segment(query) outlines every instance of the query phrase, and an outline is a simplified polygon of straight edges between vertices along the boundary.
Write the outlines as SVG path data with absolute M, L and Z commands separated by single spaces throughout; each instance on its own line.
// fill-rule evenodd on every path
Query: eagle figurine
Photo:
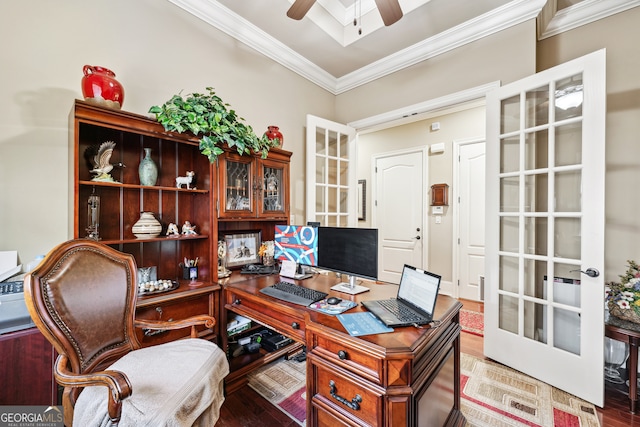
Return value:
M 99 181 L 116 182 L 110 174 L 115 166 L 125 167 L 121 162 L 115 165 L 111 163 L 111 157 L 116 144 L 112 141 L 107 141 L 97 146 L 92 146 L 87 148 L 86 153 L 87 156 L 92 165 L 91 173 L 95 175 L 92 179 L 92 181 Z

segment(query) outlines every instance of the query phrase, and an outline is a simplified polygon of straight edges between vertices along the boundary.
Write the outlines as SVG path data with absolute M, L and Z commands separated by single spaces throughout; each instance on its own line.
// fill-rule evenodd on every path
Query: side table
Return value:
M 640 324 L 638 324 L 620 319 L 610 315 L 605 322 L 605 336 L 618 341 L 624 342 L 629 344 L 629 355 L 626 368 L 628 373 L 629 386 L 630 413 L 635 414 L 638 401 L 637 389 L 638 365 L 638 349 L 640 345 Z

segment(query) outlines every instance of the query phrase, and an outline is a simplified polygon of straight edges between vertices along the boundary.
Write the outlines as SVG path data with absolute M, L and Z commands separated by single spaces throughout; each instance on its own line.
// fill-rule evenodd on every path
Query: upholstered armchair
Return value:
M 196 325 L 214 326 L 215 318 L 205 315 L 173 322 L 134 320 L 137 291 L 137 270 L 134 257 L 92 240 L 67 241 L 53 249 L 35 270 L 25 276 L 25 298 L 31 317 L 44 336 L 53 344 L 59 354 L 54 369 L 55 380 L 64 387 L 63 398 L 65 425 L 78 427 L 115 425 L 128 426 L 214 426 L 223 400 L 223 380 L 230 370 L 224 352 L 213 343 L 196 337 Z M 163 329 L 191 328 L 191 337 L 142 349 L 134 332 L 135 327 Z

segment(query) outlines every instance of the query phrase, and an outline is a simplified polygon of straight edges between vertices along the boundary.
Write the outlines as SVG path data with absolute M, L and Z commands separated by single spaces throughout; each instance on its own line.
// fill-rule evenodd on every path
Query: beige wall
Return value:
M 67 0 L 63 1 L 32 0 L 0 3 L 0 37 L 3 41 L 3 53 L 0 71 L 0 250 L 18 250 L 21 261 L 25 263 L 68 238 L 68 116 L 75 98 L 82 98 L 80 83 L 83 64 L 100 65 L 112 69 L 125 89 L 124 110 L 146 114 L 150 106 L 163 103 L 175 93 L 203 92 L 210 85 L 260 134 L 271 124 L 279 125 L 284 135 L 284 148 L 292 151 L 292 211 L 301 221 L 304 217 L 304 125 L 307 112 L 324 117 L 334 117 L 334 96 L 166 1 L 156 0 L 93 0 Z
M 427 243 L 425 249 L 425 266 L 443 276 L 443 282 L 452 281 L 452 267 L 453 211 L 451 200 L 453 185 L 453 142 L 485 137 L 485 108 L 476 106 L 462 111 L 443 115 L 436 115 L 427 119 L 358 136 L 358 179 L 366 179 L 368 189 L 372 188 L 374 177 L 372 170 L 372 156 L 387 152 L 401 150 L 409 148 L 430 146 L 439 143 L 445 143 L 445 152 L 435 154 L 428 154 L 428 172 L 429 182 L 424 183 L 424 194 L 428 203 L 431 197 L 430 186 L 437 183 L 445 183 L 449 185 L 450 206 L 446 207 L 440 224 L 435 224 L 435 217 L 429 212 L 424 212 L 428 217 L 428 229 L 424 236 Z M 371 226 L 372 201 L 371 190 L 367 190 L 367 221 L 359 221 L 359 226 Z M 430 124 L 437 122 L 441 125 L 439 130 L 431 131 Z
M 508 83 L 531 74 L 535 73 L 535 20 L 531 20 L 425 61 L 337 96 L 336 105 L 337 120 L 346 123 L 384 113 L 497 81 Z
M 640 6 L 627 11 L 539 42 L 538 67 L 539 71 L 606 47 L 607 73 L 606 83 L 607 97 L 606 135 L 605 216 L 605 280 L 619 280 L 618 276 L 626 271 L 626 260 L 631 259 L 638 261 L 640 257 L 640 217 L 640 199 L 636 193 L 640 180 L 640 50 L 638 44 L 640 37 Z

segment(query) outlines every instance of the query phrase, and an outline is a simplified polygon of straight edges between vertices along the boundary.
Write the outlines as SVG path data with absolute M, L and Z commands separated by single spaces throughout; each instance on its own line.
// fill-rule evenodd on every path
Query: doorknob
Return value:
M 579 270 L 572 270 L 569 272 L 579 272 L 588 275 L 588 276 L 593 278 L 598 277 L 600 273 L 599 272 L 597 269 L 593 268 L 589 268 L 585 271 Z

